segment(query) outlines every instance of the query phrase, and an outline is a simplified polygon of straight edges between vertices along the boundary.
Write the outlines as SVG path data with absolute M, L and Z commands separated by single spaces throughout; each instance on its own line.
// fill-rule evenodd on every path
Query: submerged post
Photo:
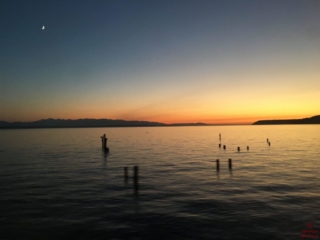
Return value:
M 218 172 L 220 168 L 219 163 L 219 159 L 217 159 L 216 162 L 216 169 Z
M 219 144 L 219 148 L 221 148 L 221 144 Z
M 240 152 L 240 147 L 237 148 L 238 152 Z
M 247 151 L 249 151 L 249 146 L 247 146 Z
M 268 143 L 269 147 L 271 144 L 269 141 Z
M 225 150 L 226 149 L 226 145 L 223 145 L 223 149 Z
M 229 159 L 229 170 L 232 170 L 232 159 Z

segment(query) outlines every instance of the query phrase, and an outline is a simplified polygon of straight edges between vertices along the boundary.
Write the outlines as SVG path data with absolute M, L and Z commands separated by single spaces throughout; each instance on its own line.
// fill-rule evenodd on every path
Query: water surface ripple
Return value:
M 319 163 L 320 149 L 320 125 L 305 125 L 293 126 L 284 126 L 234 126 L 178 127 L 118 128 L 52 129 L 0 130 L 0 137 L 0 239 L 301 239 L 301 232 L 309 221 L 314 229 L 320 230 L 320 167 Z M 107 134 L 110 153 L 106 156 L 101 150 L 101 142 L 100 135 Z M 139 183 L 138 190 L 134 191 L 133 168 L 139 165 Z M 124 167 L 129 167 L 129 180 L 124 180 Z M 226 151 L 219 147 L 219 133 L 223 134 L 221 144 L 226 146 Z M 233 159 L 233 170 L 228 170 L 228 158 Z M 220 171 L 216 172 L 216 159 L 220 159 Z M 266 141 L 267 137 L 271 143 L 270 147 Z M 242 151 L 237 151 L 238 145 Z

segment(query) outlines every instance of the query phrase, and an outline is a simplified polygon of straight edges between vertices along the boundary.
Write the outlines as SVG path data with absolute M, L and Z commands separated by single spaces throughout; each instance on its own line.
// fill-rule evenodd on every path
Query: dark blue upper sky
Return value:
M 279 1 L 199 1 L 176 0 L 166 1 L 90 1 L 86 0 L 70 1 L 16 1 L 2 0 L 0 4 L 1 58 L 0 66 L 1 102 L 1 110 L 0 120 L 19 120 L 52 117 L 102 117 L 134 119 L 176 119 L 177 110 L 188 104 L 189 110 L 184 110 L 179 114 L 192 120 L 199 115 L 199 119 L 214 119 L 215 112 L 221 119 L 231 117 L 238 105 L 233 103 L 228 111 L 212 106 L 212 102 L 216 102 L 215 96 L 228 99 L 229 93 L 242 100 L 251 95 L 243 104 L 248 104 L 249 100 L 255 98 L 265 107 L 265 113 L 261 111 L 258 115 L 278 115 L 289 107 L 284 105 L 271 114 L 272 106 L 266 106 L 266 96 L 277 93 L 275 102 L 281 102 L 283 94 L 288 94 L 288 99 L 299 91 L 303 92 L 299 99 L 304 97 L 305 92 L 312 92 L 320 84 L 315 80 L 319 73 L 320 5 L 318 0 L 300 1 L 283 0 Z M 257 109 L 253 107 L 244 109 L 243 115 L 248 116 Z M 308 115 L 320 108 L 317 106 L 306 106 Z M 301 115 L 303 106 L 299 106 L 300 112 L 288 111 L 287 115 Z M 266 91 L 266 80 L 275 87 Z M 252 94 L 262 87 L 265 91 L 253 96 Z M 284 89 L 288 83 L 292 83 L 288 90 Z M 237 88 L 244 94 L 240 96 Z M 242 116 L 240 111 L 236 117 Z M 198 112 L 199 106 L 203 111 Z

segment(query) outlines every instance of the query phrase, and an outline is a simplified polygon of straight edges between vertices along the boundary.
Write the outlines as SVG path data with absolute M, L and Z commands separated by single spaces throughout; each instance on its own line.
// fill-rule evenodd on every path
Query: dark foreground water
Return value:
M 291 239 L 312 239 L 301 234 L 304 230 L 320 230 L 320 125 L 300 125 L 298 126 L 248 126 L 129 128 L 55 129 L 0 130 L 0 239 Z M 105 133 L 108 138 L 108 145 L 111 151 L 108 155 L 102 153 L 100 136 Z M 134 165 L 139 166 L 139 189 L 135 191 L 132 177 Z M 123 167 L 129 167 L 130 178 L 125 183 Z M 226 146 L 226 150 L 218 149 L 220 132 L 222 136 L 221 144 Z M 228 170 L 228 158 L 233 159 L 233 170 Z M 220 173 L 216 172 L 216 159 L 220 159 Z M 267 137 L 271 141 L 271 147 L 266 142 Z M 238 145 L 242 151 L 237 152 Z

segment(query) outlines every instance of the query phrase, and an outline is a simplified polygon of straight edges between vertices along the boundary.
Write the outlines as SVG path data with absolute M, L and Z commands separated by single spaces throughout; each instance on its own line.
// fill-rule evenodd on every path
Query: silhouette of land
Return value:
M 158 122 L 140 121 L 113 120 L 111 119 L 78 119 L 74 120 L 68 119 L 55 119 L 49 118 L 51 119 L 43 119 L 38 121 L 30 122 L 10 122 L 0 121 L 0 129 L 28 128 L 74 128 L 97 127 L 137 127 L 160 126 L 204 126 L 209 124 L 201 123 L 184 123 L 166 124 Z
M 298 119 L 277 120 L 260 120 L 256 122 L 253 123 L 253 125 L 272 125 L 289 124 L 320 124 L 320 115 L 319 115 L 308 118 Z
M 104 127 L 139 127 L 162 126 L 205 126 L 216 125 L 214 124 L 208 124 L 200 122 L 194 123 L 179 123 L 167 124 L 159 122 L 139 121 L 128 121 L 119 119 L 115 120 L 111 119 L 74 119 L 76 120 L 68 119 L 54 119 L 50 118 L 31 122 L 12 122 L 0 121 L 0 129 L 9 129 L 32 128 L 69 128 Z M 259 120 L 251 125 L 268 125 L 291 124 L 320 124 L 320 115 L 319 115 L 308 118 L 298 119 L 276 120 Z

